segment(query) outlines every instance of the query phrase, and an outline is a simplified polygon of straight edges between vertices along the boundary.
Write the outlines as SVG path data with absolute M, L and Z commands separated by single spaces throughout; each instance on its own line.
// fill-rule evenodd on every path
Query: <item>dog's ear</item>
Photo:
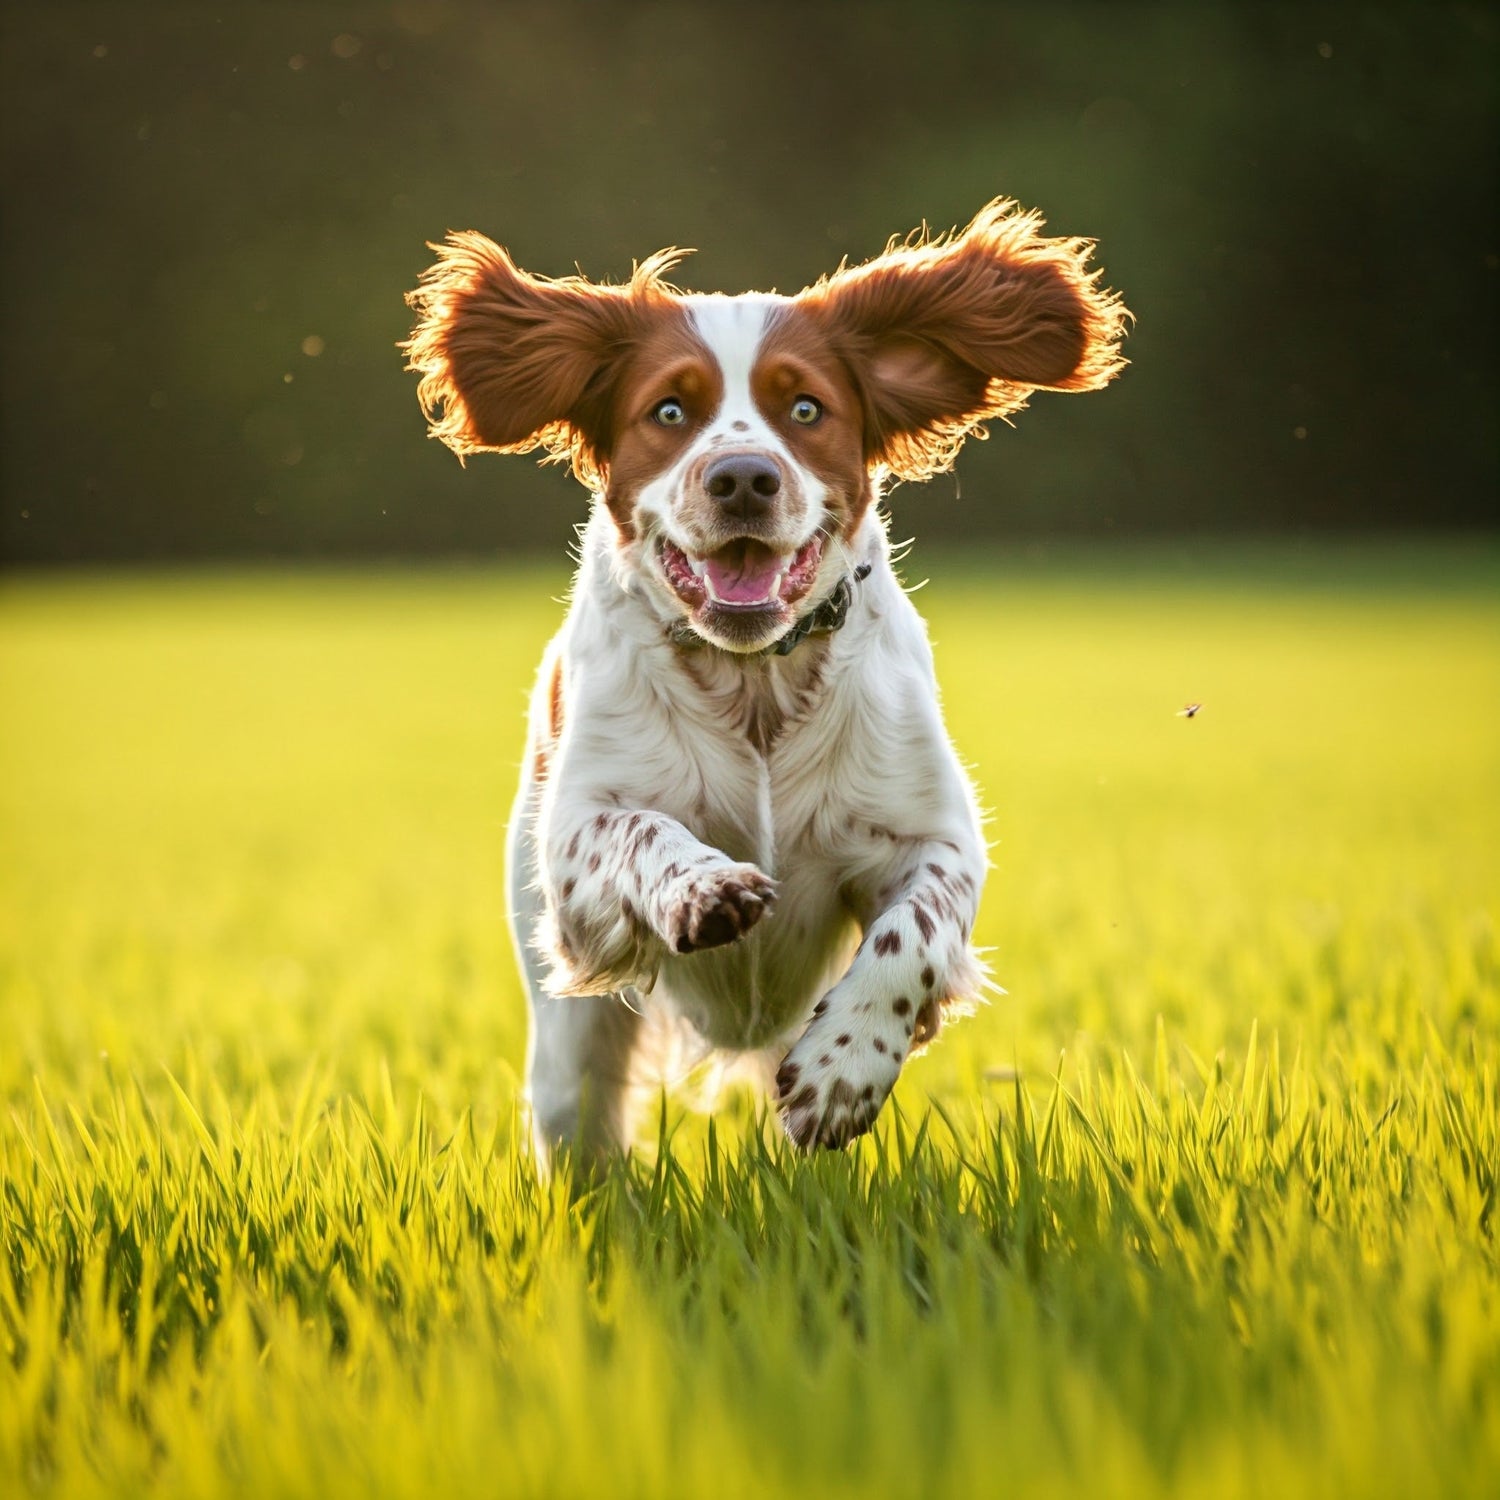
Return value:
M 1118 349 L 1129 314 L 1116 294 L 1099 288 L 1099 271 L 1089 269 L 1090 240 L 1043 237 L 1041 217 L 995 199 L 963 230 L 933 240 L 921 235 L 890 244 L 882 255 L 862 266 L 841 269 L 800 294 L 796 303 L 823 326 L 862 390 L 868 462 L 905 479 L 923 479 L 949 467 L 966 437 L 982 430 L 982 422 L 1018 411 L 1035 389 L 1078 391 L 1101 388 L 1125 365 Z
M 503 248 L 477 232 L 462 232 L 430 246 L 438 257 L 406 300 L 419 316 L 411 337 L 401 345 L 409 357 L 407 368 L 421 375 L 417 393 L 433 434 L 462 456 L 481 451 L 520 453 L 543 449 L 554 458 L 570 460 L 579 479 L 592 486 L 599 483 L 610 445 L 611 400 L 615 378 L 651 313 L 671 301 L 673 293 L 660 277 L 678 257 L 666 250 L 638 265 L 628 286 L 597 285 L 580 276 L 552 279 L 522 271 Z

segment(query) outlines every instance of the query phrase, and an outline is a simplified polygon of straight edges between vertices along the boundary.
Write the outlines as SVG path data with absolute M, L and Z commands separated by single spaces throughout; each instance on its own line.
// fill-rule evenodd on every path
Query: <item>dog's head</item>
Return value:
M 1043 237 L 1041 218 L 996 200 L 959 233 L 897 242 L 866 265 L 841 269 L 796 296 L 683 294 L 663 280 L 676 255 L 665 251 L 641 264 L 625 286 L 531 276 L 482 234 L 451 234 L 409 301 L 420 317 L 407 349 L 433 433 L 460 454 L 541 450 L 570 460 L 578 477 L 600 495 L 616 525 L 621 576 L 642 586 L 661 614 L 725 649 L 749 653 L 773 644 L 834 590 L 848 567 L 842 552 L 873 500 L 882 474 L 920 480 L 949 467 L 963 441 L 986 420 L 1014 413 L 1035 389 L 1077 391 L 1101 387 L 1123 366 L 1117 349 L 1129 314 L 1089 267 L 1090 241 Z

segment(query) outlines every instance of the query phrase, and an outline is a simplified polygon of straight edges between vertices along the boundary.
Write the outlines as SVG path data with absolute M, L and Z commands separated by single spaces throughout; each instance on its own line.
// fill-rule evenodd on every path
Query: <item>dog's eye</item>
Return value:
M 794 421 L 802 425 L 811 425 L 817 422 L 823 413 L 823 407 L 818 401 L 808 396 L 801 396 L 791 406 L 791 416 Z
M 651 414 L 653 420 L 662 426 L 675 426 L 683 424 L 686 419 L 685 410 L 681 402 L 673 398 L 669 398 L 657 404 Z

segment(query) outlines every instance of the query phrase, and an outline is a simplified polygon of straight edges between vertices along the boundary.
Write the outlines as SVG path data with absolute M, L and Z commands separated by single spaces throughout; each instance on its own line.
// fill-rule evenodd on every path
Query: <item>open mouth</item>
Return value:
M 660 546 L 663 575 L 681 600 L 695 610 L 706 608 L 726 612 L 745 613 L 779 610 L 796 602 L 811 589 L 821 556 L 822 538 L 816 535 L 794 553 L 782 553 L 753 538 L 738 538 L 703 556 L 693 556 L 664 538 Z

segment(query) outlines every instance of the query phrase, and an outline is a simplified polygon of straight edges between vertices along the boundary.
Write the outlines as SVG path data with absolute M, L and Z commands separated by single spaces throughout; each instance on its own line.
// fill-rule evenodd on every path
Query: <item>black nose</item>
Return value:
M 720 502 L 727 515 L 746 521 L 760 519 L 768 513 L 773 499 L 781 489 L 781 476 L 773 460 L 755 455 L 737 454 L 720 458 L 709 465 L 704 477 L 704 486 L 708 495 Z

